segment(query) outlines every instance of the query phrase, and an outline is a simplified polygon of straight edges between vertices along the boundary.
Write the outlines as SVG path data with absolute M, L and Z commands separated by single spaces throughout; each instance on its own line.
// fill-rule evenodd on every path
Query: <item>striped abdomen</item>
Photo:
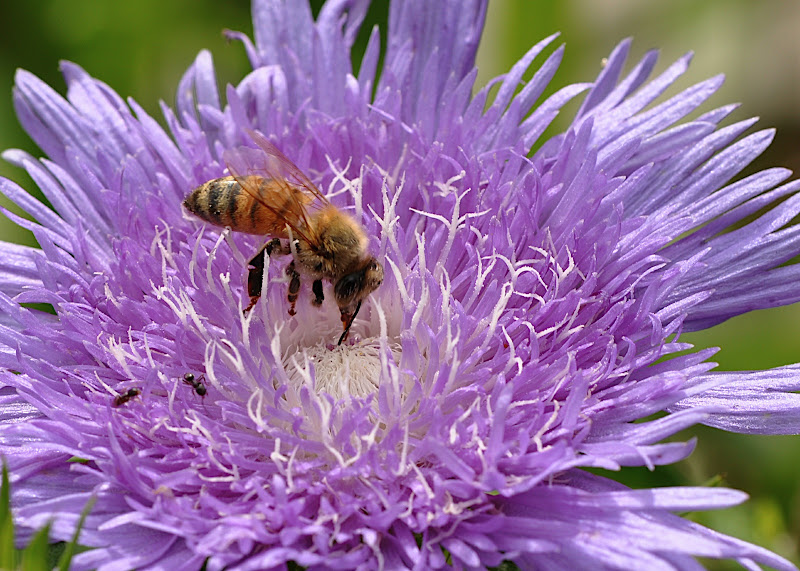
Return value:
M 185 199 L 184 204 L 188 210 L 202 219 L 217 226 L 228 226 L 235 231 L 246 233 L 286 237 L 286 224 L 297 227 L 306 219 L 304 207 L 313 200 L 302 191 L 284 181 L 278 181 L 257 176 L 242 177 L 241 183 L 231 176 L 210 180 L 198 187 Z

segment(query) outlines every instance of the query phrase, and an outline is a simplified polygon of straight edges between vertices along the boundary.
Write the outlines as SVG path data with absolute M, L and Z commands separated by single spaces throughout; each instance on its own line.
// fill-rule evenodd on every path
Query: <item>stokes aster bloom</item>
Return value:
M 660 103 L 657 98 L 687 69 L 688 56 L 648 82 L 657 54 L 649 53 L 624 76 L 628 42 L 617 47 L 594 84 L 569 86 L 535 105 L 558 66 L 563 49 L 553 49 L 527 83 L 521 77 L 554 38 L 536 44 L 509 73 L 474 93 L 474 59 L 487 5 L 483 0 L 393 1 L 382 69 L 379 33 L 373 30 L 357 76 L 351 70 L 350 50 L 369 1 L 329 0 L 315 21 L 305 1 L 254 0 L 254 42 L 240 34 L 254 69 L 238 86 L 227 86 L 223 106 L 209 54 L 201 53 L 178 87 L 177 109 L 162 108 L 169 130 L 73 64 L 64 64 L 66 100 L 29 73 L 19 72 L 13 100 L 22 123 L 48 159 L 8 150 L 3 157 L 27 170 L 53 206 L 50 210 L 7 179 L 0 190 L 38 221 L 7 215 L 33 232 L 42 249 L 2 244 L 0 284 L 0 450 L 11 467 L 16 523 L 32 530 L 54 518 L 53 537 L 68 539 L 88 498 L 98 498 L 79 540 L 94 549 L 76 556 L 76 568 L 277 568 L 293 563 L 312 568 L 480 568 L 512 561 L 522 568 L 696 569 L 696 555 L 791 569 L 793 564 L 761 548 L 709 530 L 673 514 L 736 505 L 746 494 L 721 488 L 632 489 L 582 469 L 670 464 L 689 456 L 695 443 L 662 441 L 696 422 L 752 434 L 800 432 L 798 367 L 751 373 L 712 373 L 711 351 L 690 352 L 679 333 L 709 327 L 737 314 L 798 301 L 798 266 L 783 263 L 800 253 L 800 227 L 786 226 L 800 211 L 799 185 L 781 168 L 731 180 L 770 143 L 770 130 L 745 135 L 753 120 L 718 127 L 733 105 L 687 119 L 721 84 L 715 77 Z M 299 166 L 335 204 L 361 222 L 386 273 L 384 284 L 365 301 L 346 343 L 336 346 L 342 324 L 328 283 L 322 307 L 312 307 L 310 284 L 302 284 L 296 317 L 288 316 L 286 259 L 268 258 L 261 299 L 247 316 L 247 263 L 265 240 L 212 227 L 185 212 L 180 203 L 195 186 L 226 174 L 223 151 L 253 144 L 249 129 L 262 133 Z M 542 143 L 542 133 L 564 103 L 585 92 L 583 104 L 567 132 Z M 188 372 L 204 384 L 205 396 L 183 380 Z

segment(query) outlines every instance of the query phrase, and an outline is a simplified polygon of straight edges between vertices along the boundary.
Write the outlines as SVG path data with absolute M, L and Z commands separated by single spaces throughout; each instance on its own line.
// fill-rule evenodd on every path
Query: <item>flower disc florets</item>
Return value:
M 798 232 L 782 228 L 800 209 L 796 183 L 781 184 L 789 173 L 776 168 L 733 183 L 729 181 L 769 143 L 771 132 L 742 136 L 750 121 L 717 128 L 732 106 L 683 121 L 719 87 L 716 77 L 663 102 L 655 101 L 689 63 L 685 57 L 648 84 L 655 53 L 622 76 L 629 43 L 617 47 L 595 84 L 566 87 L 534 107 L 563 56 L 557 48 L 525 84 L 522 76 L 553 38 L 536 45 L 507 75 L 473 94 L 475 52 L 487 5 L 481 1 L 393 1 L 384 64 L 378 75 L 380 34 L 372 34 L 357 77 L 351 71 L 350 48 L 369 2 L 330 0 L 315 21 L 304 2 L 255 1 L 255 44 L 240 34 L 255 70 L 220 100 L 209 54 L 201 53 L 179 86 L 176 112 L 164 105 L 168 134 L 140 108 L 71 64 L 64 64 L 66 100 L 25 71 L 18 74 L 15 101 L 20 118 L 49 160 L 10 150 L 4 157 L 27 170 L 53 205 L 50 211 L 8 180 L 0 189 L 34 216 L 38 224 L 7 214 L 35 233 L 41 251 L 5 244 L 0 285 L 1 444 L 13 470 L 18 523 L 32 529 L 55 516 L 55 537 L 68 537 L 87 498 L 98 497 L 80 542 L 95 549 L 77 556 L 81 568 L 281 568 L 292 562 L 315 569 L 481 568 L 512 560 L 522 568 L 691 568 L 694 556 L 733 557 L 790 569 L 788 562 L 755 546 L 704 529 L 670 513 L 729 506 L 745 497 L 732 490 L 692 488 L 633 490 L 580 469 L 667 464 L 687 457 L 694 443 L 661 441 L 698 421 L 758 432 L 776 430 L 764 420 L 766 407 L 785 432 L 797 431 L 794 395 L 765 404 L 752 392 L 738 417 L 727 402 L 768 379 L 778 391 L 798 390 L 792 368 L 761 377 L 710 374 L 709 352 L 690 353 L 678 336 L 753 308 L 797 301 L 795 268 L 782 265 L 800 250 Z M 342 324 L 328 284 L 323 305 L 314 308 L 309 284 L 303 284 L 294 317 L 288 316 L 286 258 L 267 259 L 261 299 L 247 315 L 247 263 L 265 239 L 212 228 L 182 210 L 181 202 L 194 187 L 226 174 L 223 152 L 252 144 L 251 129 L 271 139 L 339 207 L 363 225 L 386 279 L 367 299 L 345 344 L 336 345 Z M 588 89 L 582 108 L 567 132 L 543 143 L 538 139 L 562 105 Z M 783 197 L 781 204 L 733 231 L 731 226 Z M 206 395 L 184 381 L 187 372 L 202 380 Z M 56 315 L 29 307 L 30 303 L 50 304 Z

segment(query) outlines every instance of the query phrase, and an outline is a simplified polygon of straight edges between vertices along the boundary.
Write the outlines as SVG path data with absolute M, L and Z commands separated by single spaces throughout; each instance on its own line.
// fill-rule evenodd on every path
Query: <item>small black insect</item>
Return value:
M 125 392 L 119 395 L 114 399 L 113 404 L 114 407 L 118 407 L 123 405 L 132 399 L 141 394 L 141 389 L 135 387 L 129 389 Z
M 205 378 L 202 374 L 199 379 L 196 379 L 194 374 L 190 373 L 186 373 L 183 377 L 182 382 L 185 384 L 192 386 L 193 390 L 200 396 L 203 397 L 207 394 L 207 390 L 205 386 L 202 381 Z

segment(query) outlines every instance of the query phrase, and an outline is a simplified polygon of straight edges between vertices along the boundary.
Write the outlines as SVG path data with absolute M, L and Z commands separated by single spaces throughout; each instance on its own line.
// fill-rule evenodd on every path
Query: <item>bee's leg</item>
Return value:
M 360 309 L 361 305 L 361 301 L 359 301 L 355 309 L 352 314 L 345 310 L 341 310 L 341 319 L 344 329 L 344 330 L 338 341 L 337 345 L 341 345 L 346 339 L 353 322 Z
M 296 271 L 295 262 L 293 261 L 286 267 L 286 273 L 290 278 L 290 280 L 287 297 L 290 304 L 289 315 L 294 316 L 295 314 L 295 308 L 300 286 L 300 274 Z
M 265 256 L 267 253 L 267 248 L 265 247 L 256 254 L 249 262 L 250 269 L 248 275 L 248 294 L 250 297 L 250 304 L 243 310 L 243 314 L 247 314 L 257 302 L 261 295 L 263 276 L 265 261 Z
M 274 252 L 282 255 L 286 254 L 279 238 L 274 238 L 267 243 L 249 262 L 248 285 L 248 294 L 250 297 L 250 304 L 242 311 L 245 315 L 250 311 L 260 298 L 262 291 L 263 275 L 265 263 L 265 256 L 272 256 Z
M 321 280 L 317 279 L 312 284 L 312 292 L 314 292 L 315 298 L 312 303 L 316 306 L 320 306 L 323 302 L 324 299 L 323 288 Z

